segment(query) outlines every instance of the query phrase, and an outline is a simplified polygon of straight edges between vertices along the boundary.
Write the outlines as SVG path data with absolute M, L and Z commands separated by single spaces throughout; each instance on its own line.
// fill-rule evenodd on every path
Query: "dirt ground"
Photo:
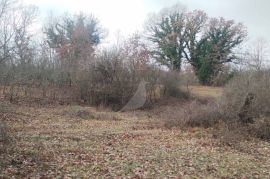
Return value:
M 107 178 L 270 178 L 270 143 L 255 140 L 241 143 L 238 149 L 221 144 L 218 139 L 214 138 L 210 129 L 193 128 L 186 131 L 175 129 L 170 130 L 154 125 L 156 120 L 145 111 L 141 112 L 117 113 L 106 110 L 87 107 L 71 106 L 33 107 L 19 106 L 9 106 L 3 112 L 3 120 L 8 128 L 9 142 L 1 145 L 0 162 L 0 178 Z

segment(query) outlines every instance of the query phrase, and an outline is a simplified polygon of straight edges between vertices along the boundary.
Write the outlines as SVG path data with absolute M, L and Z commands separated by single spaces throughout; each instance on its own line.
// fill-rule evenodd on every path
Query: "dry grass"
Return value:
M 11 117 L 7 117 L 6 122 L 11 129 L 10 131 L 14 137 L 14 147 L 0 154 L 0 177 L 13 178 L 39 178 L 43 177 L 48 178 L 89 178 L 114 178 L 118 177 L 135 178 L 186 178 L 190 177 L 199 178 L 268 178 L 270 175 L 270 144 L 262 141 L 255 141 L 241 144 L 250 149 L 248 153 L 239 151 L 219 144 L 218 140 L 213 138 L 210 131 L 205 129 L 193 128 L 187 131 L 173 130 L 166 130 L 149 126 L 151 120 L 155 120 L 145 112 L 138 113 L 118 113 L 106 112 L 107 115 L 120 116 L 123 120 L 112 120 L 86 119 L 75 115 L 63 114 L 67 111 L 75 107 L 66 107 L 40 108 L 16 106 L 16 110 Z M 97 112 L 94 108 L 80 107 L 79 111 L 83 110 Z
M 195 127 L 210 128 L 217 127 L 220 122 L 222 117 L 215 100 L 209 99 L 192 99 L 194 100 L 178 101 L 174 100 L 170 100 L 166 103 L 161 104 L 148 111 L 148 115 L 152 115 L 156 119 L 156 123 L 160 123 L 160 125 L 168 129 L 176 128 L 180 130 L 184 130 L 191 127 Z
M 192 94 L 197 96 L 200 97 L 211 97 L 216 98 L 221 96 L 223 92 L 223 88 L 219 87 L 215 87 L 203 86 L 191 86 L 189 87 L 190 89 Z

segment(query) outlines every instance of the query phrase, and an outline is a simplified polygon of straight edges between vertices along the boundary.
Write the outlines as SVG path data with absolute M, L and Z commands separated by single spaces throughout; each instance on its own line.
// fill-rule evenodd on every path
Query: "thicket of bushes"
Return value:
M 117 111 L 127 103 L 137 91 L 139 83 L 144 79 L 147 83 L 145 87 L 146 91 L 146 106 L 164 97 L 188 98 L 188 93 L 180 89 L 180 85 L 182 81 L 180 75 L 176 73 L 163 70 L 154 64 L 140 63 L 139 59 L 134 59 L 130 60 L 125 57 L 122 51 L 115 49 L 111 49 L 101 53 L 99 56 L 93 57 L 93 63 L 88 64 L 83 70 L 71 71 L 49 63 L 37 64 L 31 64 L 7 66 L 2 72 L 1 81 L 1 85 L 5 98 L 14 103 L 21 101 L 35 100 L 38 102 L 57 102 L 66 104 L 75 103 L 82 103 L 92 105 L 102 105 L 111 106 Z
M 0 49 L 0 85 L 2 92 L 6 99 L 13 103 L 17 103 L 25 101 L 38 102 L 44 104 L 59 102 L 60 104 L 81 103 L 92 105 L 107 105 L 111 106 L 115 109 L 119 109 L 129 101 L 136 92 L 141 81 L 146 81 L 146 103 L 149 104 L 165 96 L 186 97 L 187 95 L 178 88 L 179 79 L 165 70 L 157 66 L 153 59 L 149 50 L 149 46 L 142 37 L 142 35 L 136 34 L 124 40 L 119 40 L 115 46 L 105 47 L 98 48 L 105 35 L 104 30 L 100 25 L 98 20 L 92 15 L 80 14 L 72 15 L 66 14 L 62 16 L 56 17 L 51 16 L 48 22 L 43 25 L 42 38 L 37 41 L 33 36 L 31 28 L 37 16 L 35 7 L 29 6 L 21 5 L 16 1 L 6 0 L 0 1 L 0 8 L 2 12 L 0 16 L 0 31 L 4 33 L 0 38 L 0 44 L 4 44 Z M 12 13 L 11 8 L 17 11 Z M 18 23 L 14 26 L 13 21 Z
M 252 96 L 252 99 L 250 99 L 250 104 L 248 109 L 250 117 L 255 118 L 262 116 L 270 116 L 270 107 L 269 109 L 270 101 L 270 92 L 269 94 L 270 86 L 270 71 L 266 69 L 266 71 L 244 72 L 233 79 L 226 87 L 224 92 L 224 96 L 222 97 L 221 102 L 222 108 L 227 111 L 228 114 L 233 118 L 237 117 L 238 113 L 242 109 L 244 104 L 248 97 L 248 96 Z
M 169 106 L 168 108 L 170 108 L 166 112 L 167 116 L 163 116 L 163 119 L 165 127 L 170 128 L 176 128 L 174 127 L 185 129 L 185 128 L 194 127 L 199 127 L 206 128 L 213 127 L 220 122 L 221 117 L 221 113 L 218 110 L 216 103 L 213 101 L 193 99 L 193 100 L 188 101 L 179 105 L 175 105 L 178 107 L 173 107 Z
M 215 100 L 208 99 L 204 100 L 200 100 L 196 99 L 181 106 L 181 107 L 174 115 L 175 117 L 168 116 L 165 120 L 165 127 L 209 127 L 223 130 L 223 135 L 227 136 L 236 135 L 229 138 L 239 138 L 237 135 L 248 136 L 254 136 L 266 140 L 270 140 L 270 87 L 270 73 L 269 69 L 264 71 L 249 71 L 243 72 L 233 78 L 225 88 L 223 95 L 219 99 Z
M 260 138 L 265 139 L 270 139 L 270 102 L 270 70 L 265 70 L 263 71 L 245 72 L 241 74 L 236 77 L 229 83 L 225 89 L 224 95 L 220 101 L 220 106 L 223 111 L 227 123 L 233 121 L 242 124 L 247 127 L 249 133 L 253 134 Z

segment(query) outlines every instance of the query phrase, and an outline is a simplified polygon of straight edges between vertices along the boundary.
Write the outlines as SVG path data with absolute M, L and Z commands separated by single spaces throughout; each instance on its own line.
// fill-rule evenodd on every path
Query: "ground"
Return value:
M 44 107 L 9 105 L 3 111 L 6 123 L 9 128 L 10 142 L 4 146 L 0 154 L 0 178 L 84 178 L 184 178 L 270 178 L 270 143 L 258 140 L 242 142 L 238 148 L 221 144 L 220 140 L 213 136 L 211 129 L 192 128 L 184 131 L 179 129 L 166 129 L 159 126 L 157 120 L 147 111 L 130 112 L 122 113 L 112 112 L 106 109 L 77 106 L 48 106 Z

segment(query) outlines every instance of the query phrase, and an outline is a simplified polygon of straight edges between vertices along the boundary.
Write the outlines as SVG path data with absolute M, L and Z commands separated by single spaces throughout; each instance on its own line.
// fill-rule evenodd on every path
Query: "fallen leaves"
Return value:
M 86 120 L 80 117 L 63 115 L 61 111 L 66 111 L 71 107 L 42 108 L 18 107 L 16 110 L 17 118 L 22 118 L 25 120 L 12 120 L 8 121 L 14 140 L 14 147 L 0 154 L 0 177 L 31 178 L 94 178 L 98 177 L 107 178 L 183 178 L 191 177 L 196 178 L 266 178 L 270 177 L 270 144 L 265 142 L 258 141 L 242 144 L 254 152 L 247 153 L 239 151 L 229 147 L 226 148 L 221 145 L 217 145 L 217 140 L 211 138 L 211 134 L 206 130 L 198 128 L 193 128 L 188 131 L 172 130 L 164 130 L 156 128 L 148 128 L 149 122 L 148 118 L 144 119 L 143 116 L 135 120 L 127 117 L 123 114 L 116 113 L 105 115 L 118 116 L 123 120 L 102 120 L 96 119 Z M 94 110 L 88 108 L 84 110 Z

